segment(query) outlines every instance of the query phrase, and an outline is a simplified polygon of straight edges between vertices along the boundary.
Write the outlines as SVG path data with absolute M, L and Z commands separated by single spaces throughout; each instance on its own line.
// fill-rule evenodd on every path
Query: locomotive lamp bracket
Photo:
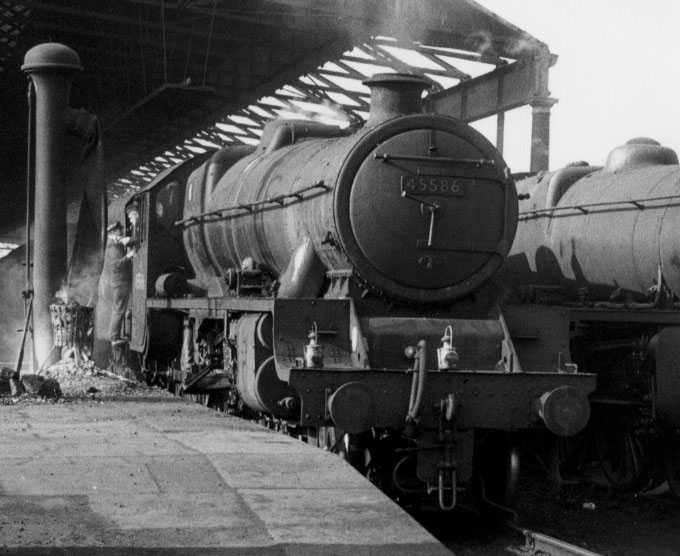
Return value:
M 443 344 L 437 350 L 438 367 L 440 371 L 455 370 L 459 361 L 459 355 L 453 343 L 453 329 L 450 325 L 446 327 L 444 335 L 441 340 Z
M 315 320 L 312 330 L 309 333 L 309 343 L 304 348 L 304 359 L 305 367 L 310 368 L 319 368 L 323 367 L 323 346 L 318 342 L 319 334 L 318 326 Z
M 361 327 L 357 317 L 353 316 L 350 299 L 311 299 L 275 298 L 272 314 L 274 321 L 274 351 L 277 373 L 282 380 L 287 382 L 291 368 L 314 368 L 309 366 L 304 354 L 313 352 L 307 346 L 316 344 L 322 346 L 323 367 L 354 369 L 362 368 L 368 359 L 361 332 Z M 302 362 L 300 366 L 298 359 Z

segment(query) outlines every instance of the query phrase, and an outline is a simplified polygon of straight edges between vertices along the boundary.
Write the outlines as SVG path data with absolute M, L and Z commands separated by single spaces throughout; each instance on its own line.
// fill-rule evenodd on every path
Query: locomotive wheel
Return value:
M 616 422 L 610 424 L 606 429 L 602 428 L 597 432 L 596 444 L 602 470 L 608 482 L 615 488 L 621 490 L 629 490 L 634 489 L 641 485 L 646 475 L 646 469 L 643 446 L 634 431 L 626 428 L 618 427 Z
M 666 437 L 664 444 L 664 468 L 670 491 L 675 498 L 680 499 L 680 437 L 676 434 Z

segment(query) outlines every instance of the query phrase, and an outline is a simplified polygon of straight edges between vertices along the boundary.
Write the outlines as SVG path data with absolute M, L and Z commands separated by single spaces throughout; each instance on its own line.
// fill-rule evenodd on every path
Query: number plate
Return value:
M 413 194 L 443 196 L 465 196 L 465 184 L 462 179 L 449 176 L 431 175 L 401 175 L 401 190 L 406 193 Z

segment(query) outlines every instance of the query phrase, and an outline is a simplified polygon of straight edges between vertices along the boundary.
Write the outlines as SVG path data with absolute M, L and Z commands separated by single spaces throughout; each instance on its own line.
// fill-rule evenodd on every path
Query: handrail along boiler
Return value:
M 516 460 L 505 437 L 510 432 L 546 426 L 560 436 L 574 434 L 584 427 L 589 417 L 588 394 L 595 388 L 594 376 L 555 366 L 530 373 L 522 370 L 498 304 L 498 287 L 493 278 L 506 259 L 517 226 L 517 196 L 513 180 L 498 151 L 479 133 L 457 119 L 422 112 L 421 97 L 429 82 L 411 74 L 383 74 L 366 81 L 371 90 L 371 114 L 363 128 L 348 130 L 303 120 L 275 120 L 266 127 L 258 147 L 233 146 L 168 170 L 128 201 L 126 224 L 139 243 L 131 305 L 131 350 L 145 354 L 145 369 L 169 385 L 241 413 L 254 415 L 329 449 L 341 452 L 385 489 L 398 496 L 432 500 L 445 510 L 456 505 L 458 491 L 475 484 L 478 492 L 500 502 Z

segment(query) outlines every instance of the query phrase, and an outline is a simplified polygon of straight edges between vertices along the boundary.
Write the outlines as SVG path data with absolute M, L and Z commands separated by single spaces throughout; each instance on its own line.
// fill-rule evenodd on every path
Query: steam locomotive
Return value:
M 344 456 L 388 492 L 401 499 L 453 509 L 461 491 L 475 493 L 479 499 L 503 503 L 517 476 L 517 455 L 510 440 L 512 433 L 543 428 L 558 436 L 574 435 L 585 427 L 590 415 L 588 396 L 596 387 L 596 375 L 579 372 L 555 341 L 544 345 L 542 359 L 527 365 L 516 349 L 500 304 L 502 291 L 496 278 L 509 253 L 517 227 L 518 198 L 513 179 L 499 152 L 478 132 L 454 118 L 422 112 L 421 98 L 429 82 L 409 74 L 384 74 L 366 81 L 371 90 L 371 114 L 364 127 L 345 130 L 309 121 L 279 119 L 268 124 L 257 147 L 232 146 L 180 164 L 158 176 L 148 187 L 129 198 L 124 207 L 126 229 L 137 243 L 128 326 L 131 352 L 141 359 L 150 379 L 228 411 L 251 417 Z
M 677 240 L 680 226 L 680 170 L 676 153 L 651 139 L 637 138 L 611 151 L 603 168 L 580 162 L 550 173 L 543 173 L 518 182 L 520 197 L 519 228 L 502 278 L 507 288 L 504 313 L 519 356 L 528 371 L 550 365 L 557 352 L 564 362 L 598 375 L 598 388 L 590 398 L 594 414 L 583 445 L 566 447 L 560 464 L 575 466 L 575 459 L 599 459 L 609 481 L 618 488 L 640 487 L 665 475 L 674 494 L 680 496 L 680 349 L 680 251 Z

